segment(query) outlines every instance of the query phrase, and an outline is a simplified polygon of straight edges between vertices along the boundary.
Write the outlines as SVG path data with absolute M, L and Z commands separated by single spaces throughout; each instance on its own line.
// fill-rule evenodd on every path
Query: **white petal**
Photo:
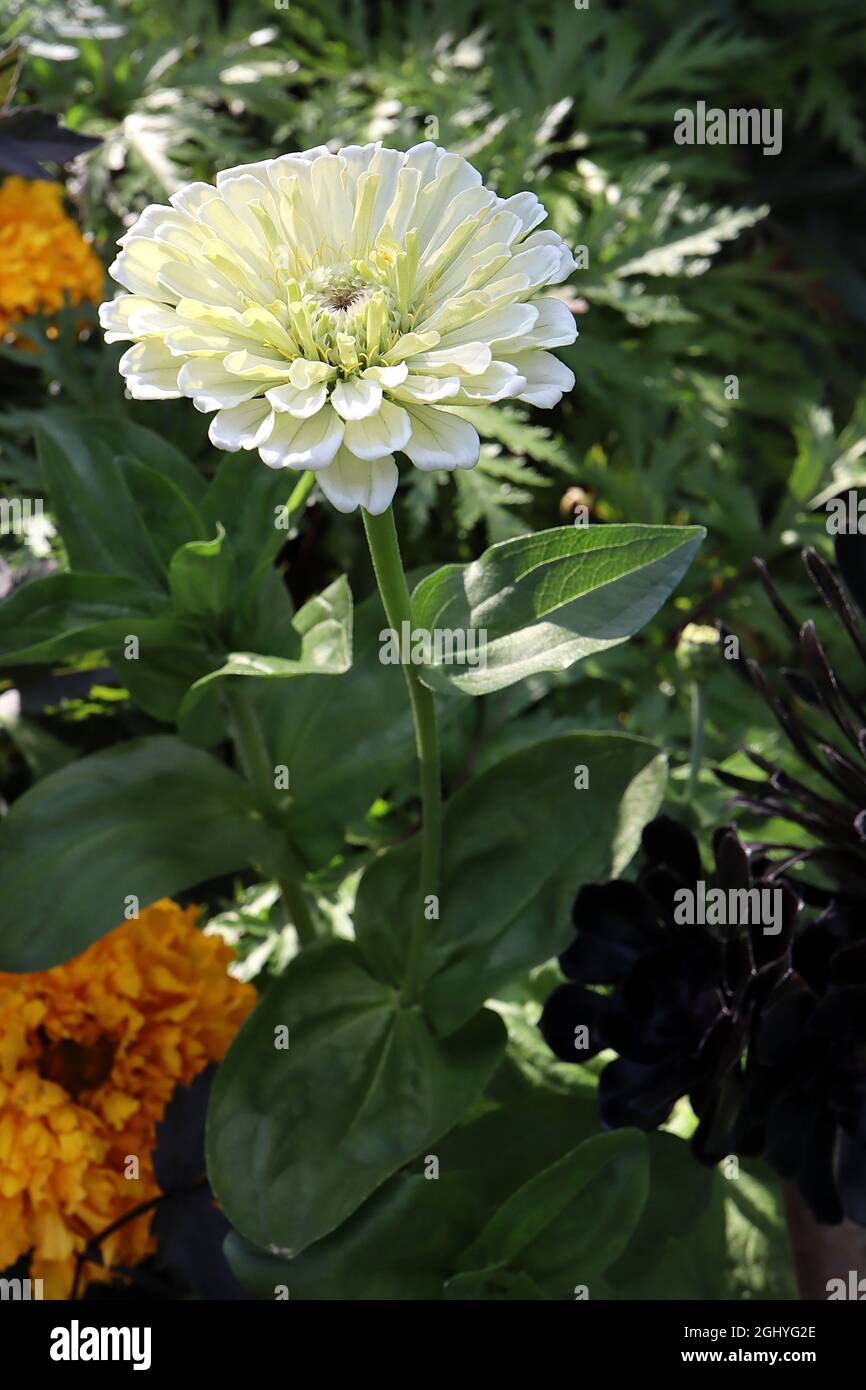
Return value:
M 400 337 L 397 341 L 383 356 L 383 361 L 388 364 L 395 364 L 405 360 L 436 346 L 440 336 L 437 331 L 432 330 L 425 332 L 410 332 Z
M 196 225 L 195 220 L 182 211 L 173 209 L 165 204 L 151 204 L 146 206 L 132 225 L 118 240 L 117 244 L 123 249 L 137 238 L 152 239 L 160 226 L 169 227 L 173 230 L 181 230 L 187 234 L 194 233 Z
M 527 385 L 517 398 L 530 404 L 549 409 L 558 403 L 563 393 L 570 391 L 575 383 L 574 373 L 563 363 L 551 353 L 534 350 L 528 352 L 513 354 L 509 360 L 526 380 Z
M 548 216 L 546 210 L 535 195 L 530 192 L 521 192 L 501 202 L 501 207 L 514 214 L 520 219 L 522 232 L 528 233 Z
M 218 448 L 233 452 L 242 449 L 255 449 L 268 430 L 273 415 L 268 402 L 262 398 L 257 398 L 232 408 L 220 410 L 213 418 L 208 431 L 211 442 Z
M 456 395 L 461 386 L 461 378 L 457 376 L 447 377 L 430 376 L 413 373 L 400 385 L 392 389 L 391 393 L 395 399 L 425 403 L 432 403 Z
M 327 499 L 341 512 L 348 513 L 362 506 L 373 515 L 382 514 L 390 504 L 398 484 L 398 471 L 392 456 L 388 455 L 374 460 L 360 460 L 344 446 L 339 451 L 333 462 L 326 468 L 318 472 L 316 479 Z
M 144 400 L 177 398 L 182 394 L 177 385 L 179 363 L 159 339 L 147 339 L 134 345 L 124 353 L 120 360 L 119 369 L 132 396 Z
M 332 379 L 336 374 L 336 369 L 321 361 L 311 361 L 301 358 L 297 358 L 292 361 L 289 373 L 289 379 L 293 385 L 299 388 L 306 388 Z
M 263 461 L 271 467 L 289 467 L 301 469 L 320 469 L 331 463 L 342 441 L 345 425 L 328 403 L 317 414 L 305 419 L 299 419 L 287 413 L 274 414 L 271 430 L 266 440 L 260 445 L 259 452 Z
M 290 365 L 285 361 L 259 355 L 246 349 L 237 349 L 225 355 L 224 364 L 227 370 L 237 376 L 258 383 L 275 383 L 284 382 L 290 379 Z
M 550 348 L 569 345 L 579 336 L 573 313 L 561 299 L 550 297 L 532 301 L 538 311 L 538 318 L 529 332 L 510 341 L 507 350 L 509 358 L 516 352 L 531 347 Z
M 407 406 L 412 420 L 412 437 L 403 449 L 414 465 L 423 470 L 441 468 L 451 470 L 456 467 L 470 468 L 477 462 L 480 450 L 479 435 L 467 421 L 450 413 L 444 407 L 417 405 Z
M 518 248 L 508 267 L 509 275 L 518 274 L 526 276 L 533 292 L 542 286 L 555 281 L 560 266 L 561 256 L 560 249 L 554 245 L 540 245 L 526 250 Z M 495 281 L 487 287 L 491 290 L 495 285 Z
M 233 407 L 253 398 L 260 389 L 260 383 L 241 380 L 227 372 L 218 358 L 196 358 L 184 363 L 178 375 L 178 385 L 183 394 L 192 398 L 196 409 L 206 412 Z
M 480 315 L 464 327 L 445 335 L 440 348 L 445 349 L 456 345 L 477 342 L 494 343 L 508 340 L 528 332 L 537 320 L 538 312 L 534 304 L 511 304 Z
M 347 421 L 360 420 L 375 414 L 379 410 L 382 400 L 382 386 L 374 380 L 356 376 L 345 380 L 338 381 L 331 394 L 331 403 L 335 410 Z
M 412 423 L 405 409 L 384 399 L 377 414 L 361 419 L 350 420 L 346 425 L 345 440 L 346 446 L 360 458 L 370 460 L 403 448 L 408 440 L 412 431 Z
M 127 340 L 161 334 L 176 326 L 178 319 L 175 310 L 144 296 L 120 295 L 114 300 L 103 303 L 99 309 L 99 321 L 105 332 L 106 342 Z
M 382 367 L 376 366 L 365 369 L 361 374 L 363 378 L 378 382 L 383 388 L 392 390 L 406 380 L 408 373 L 408 366 L 405 361 L 389 367 Z
M 103 329 L 106 342 L 112 342 L 136 339 L 137 335 L 130 329 L 129 318 L 136 304 L 146 302 L 143 298 L 127 294 L 119 296 L 113 300 L 104 302 L 99 306 L 98 316 L 100 325 Z
M 491 348 L 485 343 L 478 340 L 452 347 L 444 348 L 417 355 L 411 361 L 412 370 L 424 375 L 437 375 L 450 376 L 456 372 L 465 372 L 474 375 L 480 374 L 488 368 L 492 359 Z
M 393 199 L 384 217 L 383 224 L 377 231 L 389 236 L 399 244 L 403 245 L 407 231 L 411 228 L 413 216 L 423 178 L 419 170 L 404 166 L 398 172 Z
M 325 209 L 333 243 L 338 246 L 348 242 L 352 230 L 353 203 L 349 196 L 343 162 L 337 154 L 325 153 L 311 163 L 311 183 L 313 199 L 320 209 Z
M 327 387 L 323 384 L 306 388 L 298 388 L 289 383 L 269 389 L 265 394 L 276 412 L 286 412 L 298 418 L 306 418 L 313 415 L 323 408 L 327 398 Z
M 576 263 L 570 250 L 559 235 L 551 230 L 543 230 L 534 232 L 519 244 L 521 251 L 543 245 L 555 246 L 559 252 L 560 260 L 559 270 L 551 278 L 548 283 L 560 283 L 567 279 L 570 274 L 576 267 Z
M 129 243 L 109 268 L 109 273 L 116 281 L 133 294 L 161 301 L 176 302 L 179 296 L 163 290 L 158 283 L 158 274 L 172 259 L 163 246 L 149 239 L 137 238 Z
M 156 276 L 158 289 L 155 297 L 164 298 L 175 297 L 179 300 L 185 298 L 196 298 L 216 306 L 228 306 L 240 310 L 243 306 L 243 295 L 230 280 L 203 260 L 190 264 L 175 258 L 166 258 L 161 265 Z
M 185 212 L 193 217 L 201 205 L 210 200 L 214 195 L 214 185 L 203 182 L 193 182 L 181 188 L 171 195 L 169 201 L 174 208 Z
M 493 361 L 488 369 L 480 375 L 466 378 L 461 382 L 461 389 L 457 399 L 469 403 L 495 402 L 507 398 L 518 396 L 521 390 L 527 386 L 526 378 L 519 374 L 509 361 Z

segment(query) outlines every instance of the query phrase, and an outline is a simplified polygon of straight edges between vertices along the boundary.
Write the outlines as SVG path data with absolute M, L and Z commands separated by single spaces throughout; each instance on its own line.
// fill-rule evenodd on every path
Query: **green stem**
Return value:
M 287 511 L 290 522 L 294 520 L 296 514 L 302 506 L 315 484 L 315 471 L 307 470 L 302 475 L 291 494 L 287 504 Z
M 235 741 L 246 776 L 253 789 L 263 814 L 272 818 L 275 810 L 274 767 L 248 690 L 243 688 L 245 678 L 228 677 L 224 683 L 225 695 L 234 727 Z M 318 933 L 302 888 L 300 870 L 287 843 L 281 850 L 282 866 L 276 878 L 302 947 L 310 945 L 317 939 Z
M 405 662 L 403 667 L 414 723 L 416 748 L 419 765 L 422 797 L 421 863 L 418 902 L 412 923 L 402 995 L 404 1005 L 409 1006 L 417 1000 L 421 951 L 426 923 L 425 911 L 426 899 L 437 894 L 438 885 L 442 814 L 440 757 L 434 695 L 421 681 L 417 668 Z M 393 512 L 390 507 L 385 513 L 375 516 L 364 510 L 363 517 L 372 561 L 387 620 L 399 640 L 404 622 L 411 624 L 411 603 L 402 562 Z
M 690 766 L 687 793 L 690 803 L 695 799 L 703 758 L 705 734 L 705 724 L 707 708 L 704 681 L 694 680 L 691 689 L 691 743 Z

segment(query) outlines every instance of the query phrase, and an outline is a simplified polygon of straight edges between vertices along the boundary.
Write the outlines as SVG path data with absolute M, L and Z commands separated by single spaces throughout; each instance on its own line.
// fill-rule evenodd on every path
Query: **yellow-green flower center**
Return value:
M 401 332 L 400 315 L 391 289 L 368 263 L 354 261 L 319 267 L 300 278 L 286 278 L 286 293 L 289 331 L 297 338 L 301 350 L 346 373 L 351 373 L 379 362 Z

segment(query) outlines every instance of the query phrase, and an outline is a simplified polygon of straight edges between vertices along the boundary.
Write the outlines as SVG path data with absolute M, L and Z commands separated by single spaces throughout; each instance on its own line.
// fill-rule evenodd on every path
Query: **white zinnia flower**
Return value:
M 577 335 L 572 314 L 560 299 L 535 295 L 569 275 L 575 261 L 557 233 L 533 230 L 547 213 L 528 191 L 503 200 L 482 185 L 481 175 L 466 160 L 427 141 L 404 153 L 373 145 L 344 147 L 337 155 L 322 147 L 224 171 L 213 185 L 195 182 L 171 196 L 171 207 L 150 205 L 120 241 L 122 250 L 109 272 L 129 293 L 101 306 L 100 319 L 108 341 L 133 340 L 119 365 L 132 396 L 145 400 L 189 396 L 202 412 L 215 412 L 209 431 L 213 444 L 225 450 L 256 449 L 268 466 L 313 469 L 324 493 L 340 511 L 384 512 L 395 493 L 398 473 L 391 453 L 400 449 L 419 469 L 471 468 L 479 459 L 479 435 L 450 408 L 514 398 L 549 408 L 574 384 L 573 374 L 546 349 L 572 343 Z

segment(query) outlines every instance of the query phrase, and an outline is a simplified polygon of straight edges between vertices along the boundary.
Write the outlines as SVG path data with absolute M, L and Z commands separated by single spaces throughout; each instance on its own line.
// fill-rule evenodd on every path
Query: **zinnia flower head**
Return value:
M 65 295 L 74 305 L 86 300 L 98 304 L 104 287 L 104 271 L 101 263 L 74 223 L 63 210 L 61 185 L 43 180 L 31 180 L 10 176 L 0 186 L 0 337 L 27 317 L 37 313 L 52 314 L 63 308 Z
M 46 1297 L 69 1298 L 78 1256 L 91 1239 L 133 1208 L 159 1194 L 152 1163 L 156 1127 L 177 1084 L 188 1084 L 210 1062 L 221 1058 L 255 1000 L 255 991 L 226 974 L 233 953 L 219 937 L 204 935 L 195 925 L 197 911 L 163 899 L 100 939 L 72 961 L 48 971 L 26 975 L 0 974 L 0 1272 L 32 1250 L 31 1277 L 43 1279 Z M 133 1266 L 153 1251 L 149 1212 L 122 1225 L 100 1245 L 105 1268 L 88 1262 L 87 1278 L 109 1278 L 111 1264 Z M 128 1177 L 128 1156 L 139 1159 L 139 1177 Z
M 573 374 L 547 350 L 575 340 L 574 318 L 562 300 L 541 293 L 570 274 L 575 261 L 556 232 L 535 230 L 547 213 L 527 191 L 504 200 L 483 186 L 480 173 L 462 158 L 427 142 L 401 153 L 375 144 L 345 147 L 334 155 L 325 146 L 221 172 L 215 186 L 196 182 L 171 196 L 171 207 L 150 205 L 120 241 L 122 250 L 109 272 L 128 292 L 100 309 L 107 340 L 133 340 L 119 366 L 132 395 L 145 400 L 189 396 L 200 411 L 215 412 L 209 438 L 219 449 L 255 449 L 270 467 L 313 468 L 324 493 L 340 511 L 385 511 L 398 485 L 393 453 L 401 450 L 419 469 L 471 468 L 480 456 L 476 429 L 452 409 L 512 398 L 552 407 L 573 384 Z

